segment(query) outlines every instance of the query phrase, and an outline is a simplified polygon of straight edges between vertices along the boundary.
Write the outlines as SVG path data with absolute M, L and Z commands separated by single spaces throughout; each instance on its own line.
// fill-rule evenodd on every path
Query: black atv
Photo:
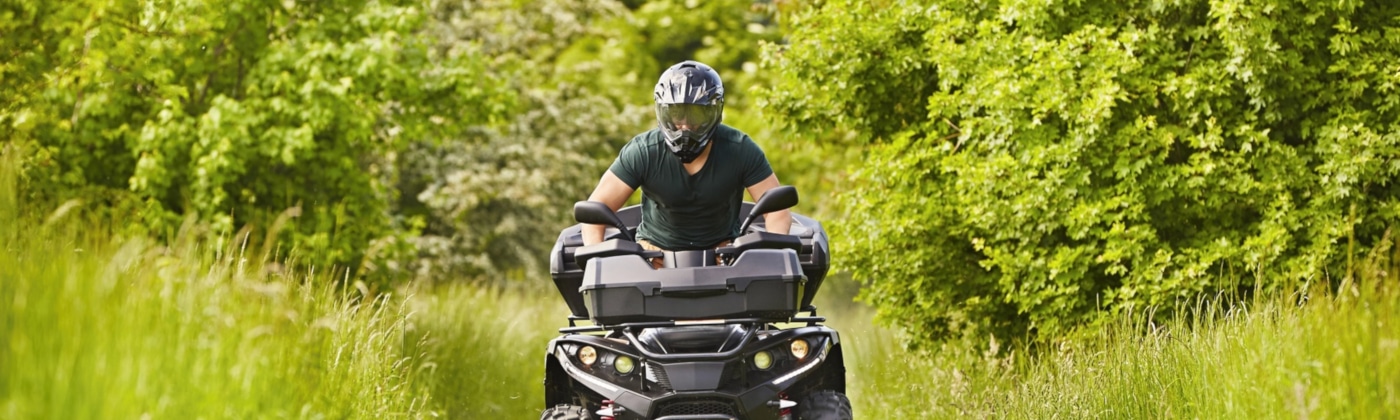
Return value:
M 825 232 L 817 221 L 794 213 L 790 235 L 768 233 L 755 219 L 762 214 L 791 207 L 798 201 L 795 188 L 777 187 L 743 209 L 749 212 L 740 236 L 725 248 L 687 251 L 646 251 L 632 239 L 642 211 L 635 205 L 615 213 L 599 202 L 579 202 L 574 208 L 577 222 L 610 226 L 602 243 L 581 247 L 581 224 L 563 230 L 551 253 L 552 278 L 572 313 L 561 335 L 549 343 L 545 360 L 545 409 L 541 419 L 645 419 L 668 420 L 751 419 L 852 419 L 852 411 L 845 393 L 845 372 L 838 333 L 824 326 L 811 303 L 827 271 L 829 249 Z M 654 269 L 650 259 L 662 258 L 664 268 Z M 578 324 L 591 319 L 592 325 Z

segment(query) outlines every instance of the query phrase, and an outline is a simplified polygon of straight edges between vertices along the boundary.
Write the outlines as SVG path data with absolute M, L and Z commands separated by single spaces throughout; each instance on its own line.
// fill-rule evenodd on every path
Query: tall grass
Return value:
M 0 164 L 0 269 L 0 419 L 171 418 L 274 418 L 421 417 L 432 412 L 419 383 L 406 333 L 407 311 L 388 297 L 372 301 L 346 298 L 323 274 L 276 272 L 246 258 L 238 246 L 214 247 L 191 231 L 182 243 L 165 246 L 139 238 L 114 237 L 76 211 L 47 215 L 19 208 L 11 164 Z
M 404 314 L 387 305 L 359 305 L 337 297 L 330 288 L 316 288 L 316 282 L 289 282 L 249 277 L 236 262 L 205 261 L 206 252 L 172 252 L 139 240 L 102 244 L 44 240 L 4 244 L 8 251 L 0 257 L 0 301 L 5 301 L 0 324 L 6 343 L 0 356 L 4 384 L 0 391 L 0 417 L 13 419 L 36 418 L 344 417 L 352 415 L 393 418 L 421 411 L 426 401 L 413 392 L 414 374 L 402 349 Z
M 479 287 L 468 284 L 449 284 L 416 294 L 408 300 L 413 312 L 414 325 L 410 332 L 414 342 L 422 343 L 423 363 L 429 372 L 433 407 L 450 418 L 487 418 L 536 419 L 544 408 L 543 385 L 546 344 L 566 322 L 567 310 L 555 291 L 541 287 L 527 287 L 510 289 Z
M 171 245 L 117 236 L 111 223 L 85 219 L 81 202 L 74 201 L 55 210 L 27 208 L 17 198 L 13 149 L 0 156 L 0 419 L 169 418 L 482 418 L 537 418 L 543 406 L 542 380 L 545 344 L 565 321 L 567 310 L 548 286 L 506 290 L 449 282 L 435 287 L 413 286 L 375 297 L 364 296 L 322 272 L 289 273 L 280 265 L 249 256 L 266 253 L 242 248 L 238 237 L 209 237 L 191 223 Z
M 852 390 L 853 405 L 868 418 L 1299 418 L 1400 418 L 1400 311 L 1393 293 L 1380 289 L 1356 299 L 1342 299 L 1324 294 L 1300 306 L 1293 299 L 1272 298 L 1227 310 L 1211 302 L 1201 304 L 1191 318 L 1180 317 L 1155 326 L 1126 317 L 1093 338 L 1038 351 L 1034 357 L 970 350 L 972 346 L 944 346 L 945 352 L 917 356 L 899 349 L 895 335 L 882 329 L 852 340 L 857 346 L 846 353 L 857 390 Z

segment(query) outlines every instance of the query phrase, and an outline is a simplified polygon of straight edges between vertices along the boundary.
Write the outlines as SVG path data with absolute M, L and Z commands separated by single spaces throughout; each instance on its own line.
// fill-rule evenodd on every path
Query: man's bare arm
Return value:
M 610 171 L 606 171 L 600 180 L 598 185 L 587 200 L 603 203 L 614 211 L 618 211 L 626 201 L 633 193 L 635 189 L 629 186 Z M 582 228 L 582 237 L 584 245 L 590 245 L 602 242 L 606 226 L 593 224 L 584 224 Z
M 791 213 L 785 209 L 765 214 L 764 218 L 766 230 L 773 233 L 788 234 L 790 230 L 792 218 Z M 750 195 L 755 202 L 765 193 L 769 190 L 781 185 L 778 180 L 775 173 L 767 178 L 747 188 Z

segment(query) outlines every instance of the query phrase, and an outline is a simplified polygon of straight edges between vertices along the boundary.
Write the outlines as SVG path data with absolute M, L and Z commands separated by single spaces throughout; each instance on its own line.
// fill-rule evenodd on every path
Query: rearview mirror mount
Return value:
M 788 209 L 798 204 L 799 200 L 796 188 L 791 186 L 780 186 L 768 190 L 758 200 L 753 207 L 750 213 L 745 219 L 741 226 L 740 233 L 742 235 L 756 218 L 764 214 L 776 211 Z
M 633 236 L 616 213 L 606 205 L 600 202 L 590 201 L 578 201 L 574 206 L 574 219 L 580 223 L 605 225 L 617 228 L 629 241 L 635 241 Z

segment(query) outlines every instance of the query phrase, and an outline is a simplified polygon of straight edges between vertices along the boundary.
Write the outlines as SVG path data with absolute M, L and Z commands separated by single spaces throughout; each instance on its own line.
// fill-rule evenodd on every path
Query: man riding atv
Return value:
M 624 146 L 589 198 L 617 211 L 638 187 L 642 189 L 642 222 L 638 229 L 638 244 L 651 251 L 714 248 L 726 245 L 739 234 L 739 209 L 744 189 L 755 200 L 780 183 L 761 149 L 747 134 L 723 124 L 724 88 L 718 73 L 706 64 L 686 60 L 669 68 L 661 76 L 654 90 L 658 127 L 636 136 Z M 764 216 L 769 232 L 785 234 L 789 232 L 790 214 L 784 209 Z M 583 231 L 584 245 L 602 242 L 604 226 L 587 224 Z
M 829 259 L 827 237 L 819 222 L 787 210 L 798 202 L 795 188 L 780 185 L 760 148 L 745 134 L 722 124 L 723 86 L 713 68 L 687 60 L 665 71 L 655 89 L 658 128 L 637 136 L 625 146 L 590 198 L 575 205 L 576 224 L 562 231 L 551 253 L 551 276 L 571 311 L 568 327 L 548 345 L 545 361 L 545 410 L 540 419 L 565 420 L 852 419 L 839 335 L 824 325 L 811 303 L 826 273 Z M 619 209 L 636 188 L 643 189 L 642 205 Z M 756 199 L 753 204 L 741 202 L 744 189 Z M 584 319 L 595 325 L 576 326 Z

